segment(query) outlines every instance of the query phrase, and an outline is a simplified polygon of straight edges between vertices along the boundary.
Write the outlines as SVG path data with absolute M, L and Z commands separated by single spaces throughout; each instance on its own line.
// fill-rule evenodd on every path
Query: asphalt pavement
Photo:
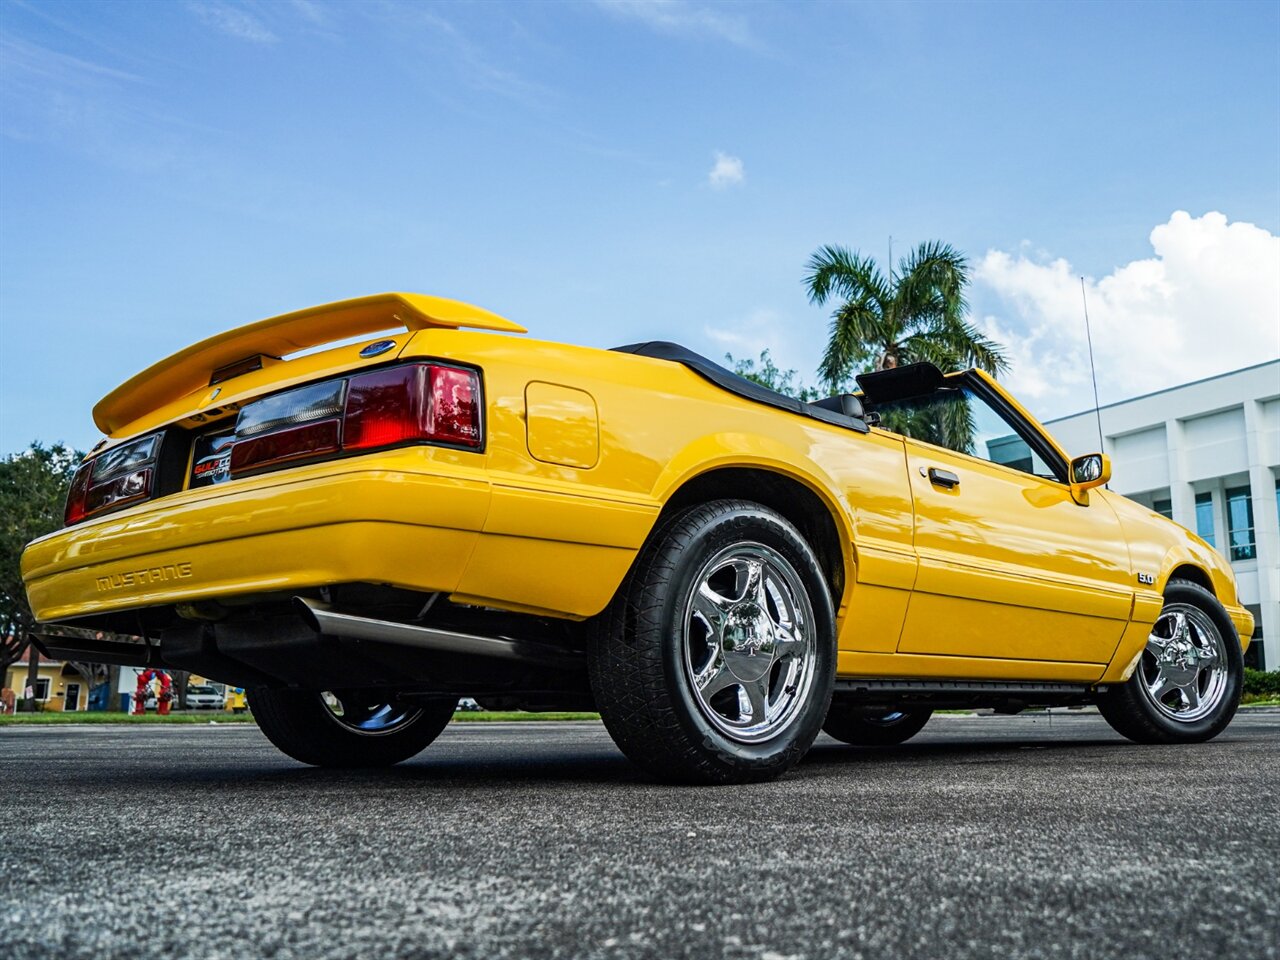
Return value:
M 1140 747 L 1120 739 L 1095 715 L 936 717 L 912 743 L 883 751 L 847 748 L 823 737 L 796 771 L 775 784 L 726 788 L 670 787 L 645 782 L 595 723 L 454 724 L 419 758 L 391 770 L 353 773 L 309 769 L 278 754 L 253 726 L 0 727 L 0 958 L 195 958 L 743 958 L 747 960 L 826 960 L 830 958 L 1126 958 L 1263 960 L 1280 954 L 1280 712 L 1244 712 L 1216 742 L 1189 747 Z

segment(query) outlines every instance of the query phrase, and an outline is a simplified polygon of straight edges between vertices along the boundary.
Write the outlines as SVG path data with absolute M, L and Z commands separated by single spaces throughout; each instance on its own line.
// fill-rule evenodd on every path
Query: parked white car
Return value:
M 212 685 L 205 684 L 201 685 L 188 685 L 187 690 L 186 705 L 187 709 L 206 709 L 221 710 L 224 706 L 224 694 Z

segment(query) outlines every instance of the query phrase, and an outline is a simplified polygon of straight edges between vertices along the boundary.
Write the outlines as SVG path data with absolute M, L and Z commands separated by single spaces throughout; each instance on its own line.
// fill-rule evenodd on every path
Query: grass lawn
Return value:
M 219 711 L 195 712 L 162 716 L 151 713 L 139 716 L 115 712 L 42 712 L 0 716 L 0 725 L 117 724 L 232 724 L 254 723 L 250 713 L 233 714 Z M 580 712 L 557 712 L 535 713 L 519 711 L 460 711 L 454 714 L 454 722 L 569 721 L 599 721 L 598 713 Z
M 253 723 L 253 718 L 249 713 L 233 714 L 220 711 L 194 712 L 161 716 L 153 713 L 134 715 L 117 712 L 93 711 L 75 711 L 71 712 L 39 712 L 32 714 L 22 713 L 0 716 L 0 726 L 9 725 L 107 724 L 172 724 Z

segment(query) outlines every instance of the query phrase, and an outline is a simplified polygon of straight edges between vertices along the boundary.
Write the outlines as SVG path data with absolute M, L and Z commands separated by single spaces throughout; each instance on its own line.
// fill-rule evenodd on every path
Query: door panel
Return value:
M 916 515 L 915 545 L 920 565 L 901 640 L 899 652 L 1102 664 L 1109 660 L 1129 618 L 1132 602 L 1128 550 L 1116 516 L 1103 497 L 1092 497 L 1088 506 L 1075 503 L 1066 484 L 912 439 L 905 440 Z

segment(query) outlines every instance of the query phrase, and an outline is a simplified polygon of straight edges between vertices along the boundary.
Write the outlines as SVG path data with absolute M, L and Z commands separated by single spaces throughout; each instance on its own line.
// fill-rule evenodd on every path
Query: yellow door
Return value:
M 1084 505 L 1076 503 L 1065 480 L 1065 466 L 1051 450 L 1030 446 L 1022 436 L 1033 429 L 977 383 L 938 392 L 924 407 L 885 410 L 884 424 L 908 434 L 905 444 L 916 519 L 914 545 L 920 564 L 897 652 L 1036 661 L 1105 664 L 1111 657 L 1130 617 L 1133 595 L 1128 550 L 1116 514 L 1101 496 Z

